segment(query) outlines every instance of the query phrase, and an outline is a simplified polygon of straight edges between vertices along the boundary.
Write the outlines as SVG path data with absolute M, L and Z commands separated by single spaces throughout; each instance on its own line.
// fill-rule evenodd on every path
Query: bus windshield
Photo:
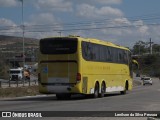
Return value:
M 77 50 L 77 38 L 47 38 L 45 39 L 41 39 L 40 42 L 40 50 L 42 54 L 71 54 L 76 52 Z

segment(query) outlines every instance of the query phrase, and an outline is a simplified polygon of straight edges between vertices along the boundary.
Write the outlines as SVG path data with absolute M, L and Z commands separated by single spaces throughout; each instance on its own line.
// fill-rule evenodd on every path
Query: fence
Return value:
M 22 81 L 18 80 L 13 81 L 9 80 L 0 80 L 0 88 L 4 88 L 13 87 L 22 87 L 29 86 L 38 85 L 38 80 L 36 79 L 32 80 L 20 80 Z

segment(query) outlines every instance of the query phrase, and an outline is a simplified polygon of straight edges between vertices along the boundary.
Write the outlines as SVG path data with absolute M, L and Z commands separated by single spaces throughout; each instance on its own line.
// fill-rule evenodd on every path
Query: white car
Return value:
M 149 84 L 152 85 L 152 83 L 153 83 L 151 78 L 149 77 L 144 77 L 143 80 L 143 85 Z

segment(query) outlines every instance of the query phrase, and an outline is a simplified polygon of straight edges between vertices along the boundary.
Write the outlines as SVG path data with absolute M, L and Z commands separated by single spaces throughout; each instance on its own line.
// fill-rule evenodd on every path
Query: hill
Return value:
M 6 75 L 8 70 L 11 66 L 10 63 L 7 62 L 7 59 L 13 59 L 17 56 L 22 56 L 23 54 L 23 39 L 22 37 L 10 36 L 0 35 L 0 59 L 1 57 L 0 62 L 0 78 L 5 78 Z M 39 47 L 39 41 L 38 39 L 30 38 L 24 38 L 24 44 L 25 56 L 28 57 L 32 57 L 37 58 L 37 55 Z
M 23 52 L 22 53 L 23 49 L 23 38 L 21 37 L 12 36 L 8 36 L 0 35 L 0 49 L 1 55 L 2 53 L 4 58 L 4 56 L 8 56 L 12 57 L 16 55 L 17 54 L 22 54 Z M 38 44 L 39 40 L 38 39 L 30 38 L 24 38 L 25 54 L 25 55 L 29 54 L 27 53 L 36 49 L 38 49 Z
M 23 44 L 23 38 L 21 37 L 12 36 L 8 36 L 0 35 L 0 47 L 3 47 L 11 45 L 11 46 L 16 44 L 19 43 Z M 24 38 L 25 45 L 29 46 L 27 45 L 29 44 L 33 45 L 33 44 L 37 46 L 38 46 L 39 39 L 38 41 L 38 39 L 30 38 Z M 31 46 L 34 47 L 36 46 Z

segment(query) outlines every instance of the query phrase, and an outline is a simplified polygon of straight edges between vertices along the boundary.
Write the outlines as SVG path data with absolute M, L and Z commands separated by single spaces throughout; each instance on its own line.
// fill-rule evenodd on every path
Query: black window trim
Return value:
M 87 61 L 102 62 L 112 63 L 123 64 L 129 65 L 129 59 L 132 59 L 128 57 L 130 57 L 129 54 L 131 54 L 129 50 L 122 49 L 109 46 L 104 46 L 106 45 L 97 44 L 90 42 L 82 41 L 81 45 L 82 49 L 82 55 L 83 59 L 85 59 Z M 98 46 L 99 48 L 99 57 L 100 59 L 98 60 L 93 57 L 92 57 L 93 52 L 91 55 L 91 56 L 86 56 L 86 50 L 85 52 L 86 47 L 85 49 L 85 44 L 90 44 L 90 47 L 92 47 L 92 45 L 94 46 Z M 108 60 L 110 59 L 108 59 L 104 61 L 104 58 L 101 57 L 101 53 L 103 50 L 102 49 L 103 49 L 107 50 L 105 51 L 109 50 L 110 52 L 110 57 L 113 59 Z M 119 60 L 119 53 L 123 54 L 122 55 L 122 58 L 123 59 Z M 108 57 L 109 55 L 107 53 L 103 53 L 102 57 L 103 56 L 105 55 L 103 54 L 107 54 L 106 57 L 106 58 L 110 58 Z M 115 55 L 114 57 L 114 54 L 117 54 L 118 56 Z M 94 49 L 95 48 L 90 48 L 90 49 Z M 101 45 L 102 47 L 103 48 L 101 49 Z M 94 51 L 89 51 L 92 52 Z

